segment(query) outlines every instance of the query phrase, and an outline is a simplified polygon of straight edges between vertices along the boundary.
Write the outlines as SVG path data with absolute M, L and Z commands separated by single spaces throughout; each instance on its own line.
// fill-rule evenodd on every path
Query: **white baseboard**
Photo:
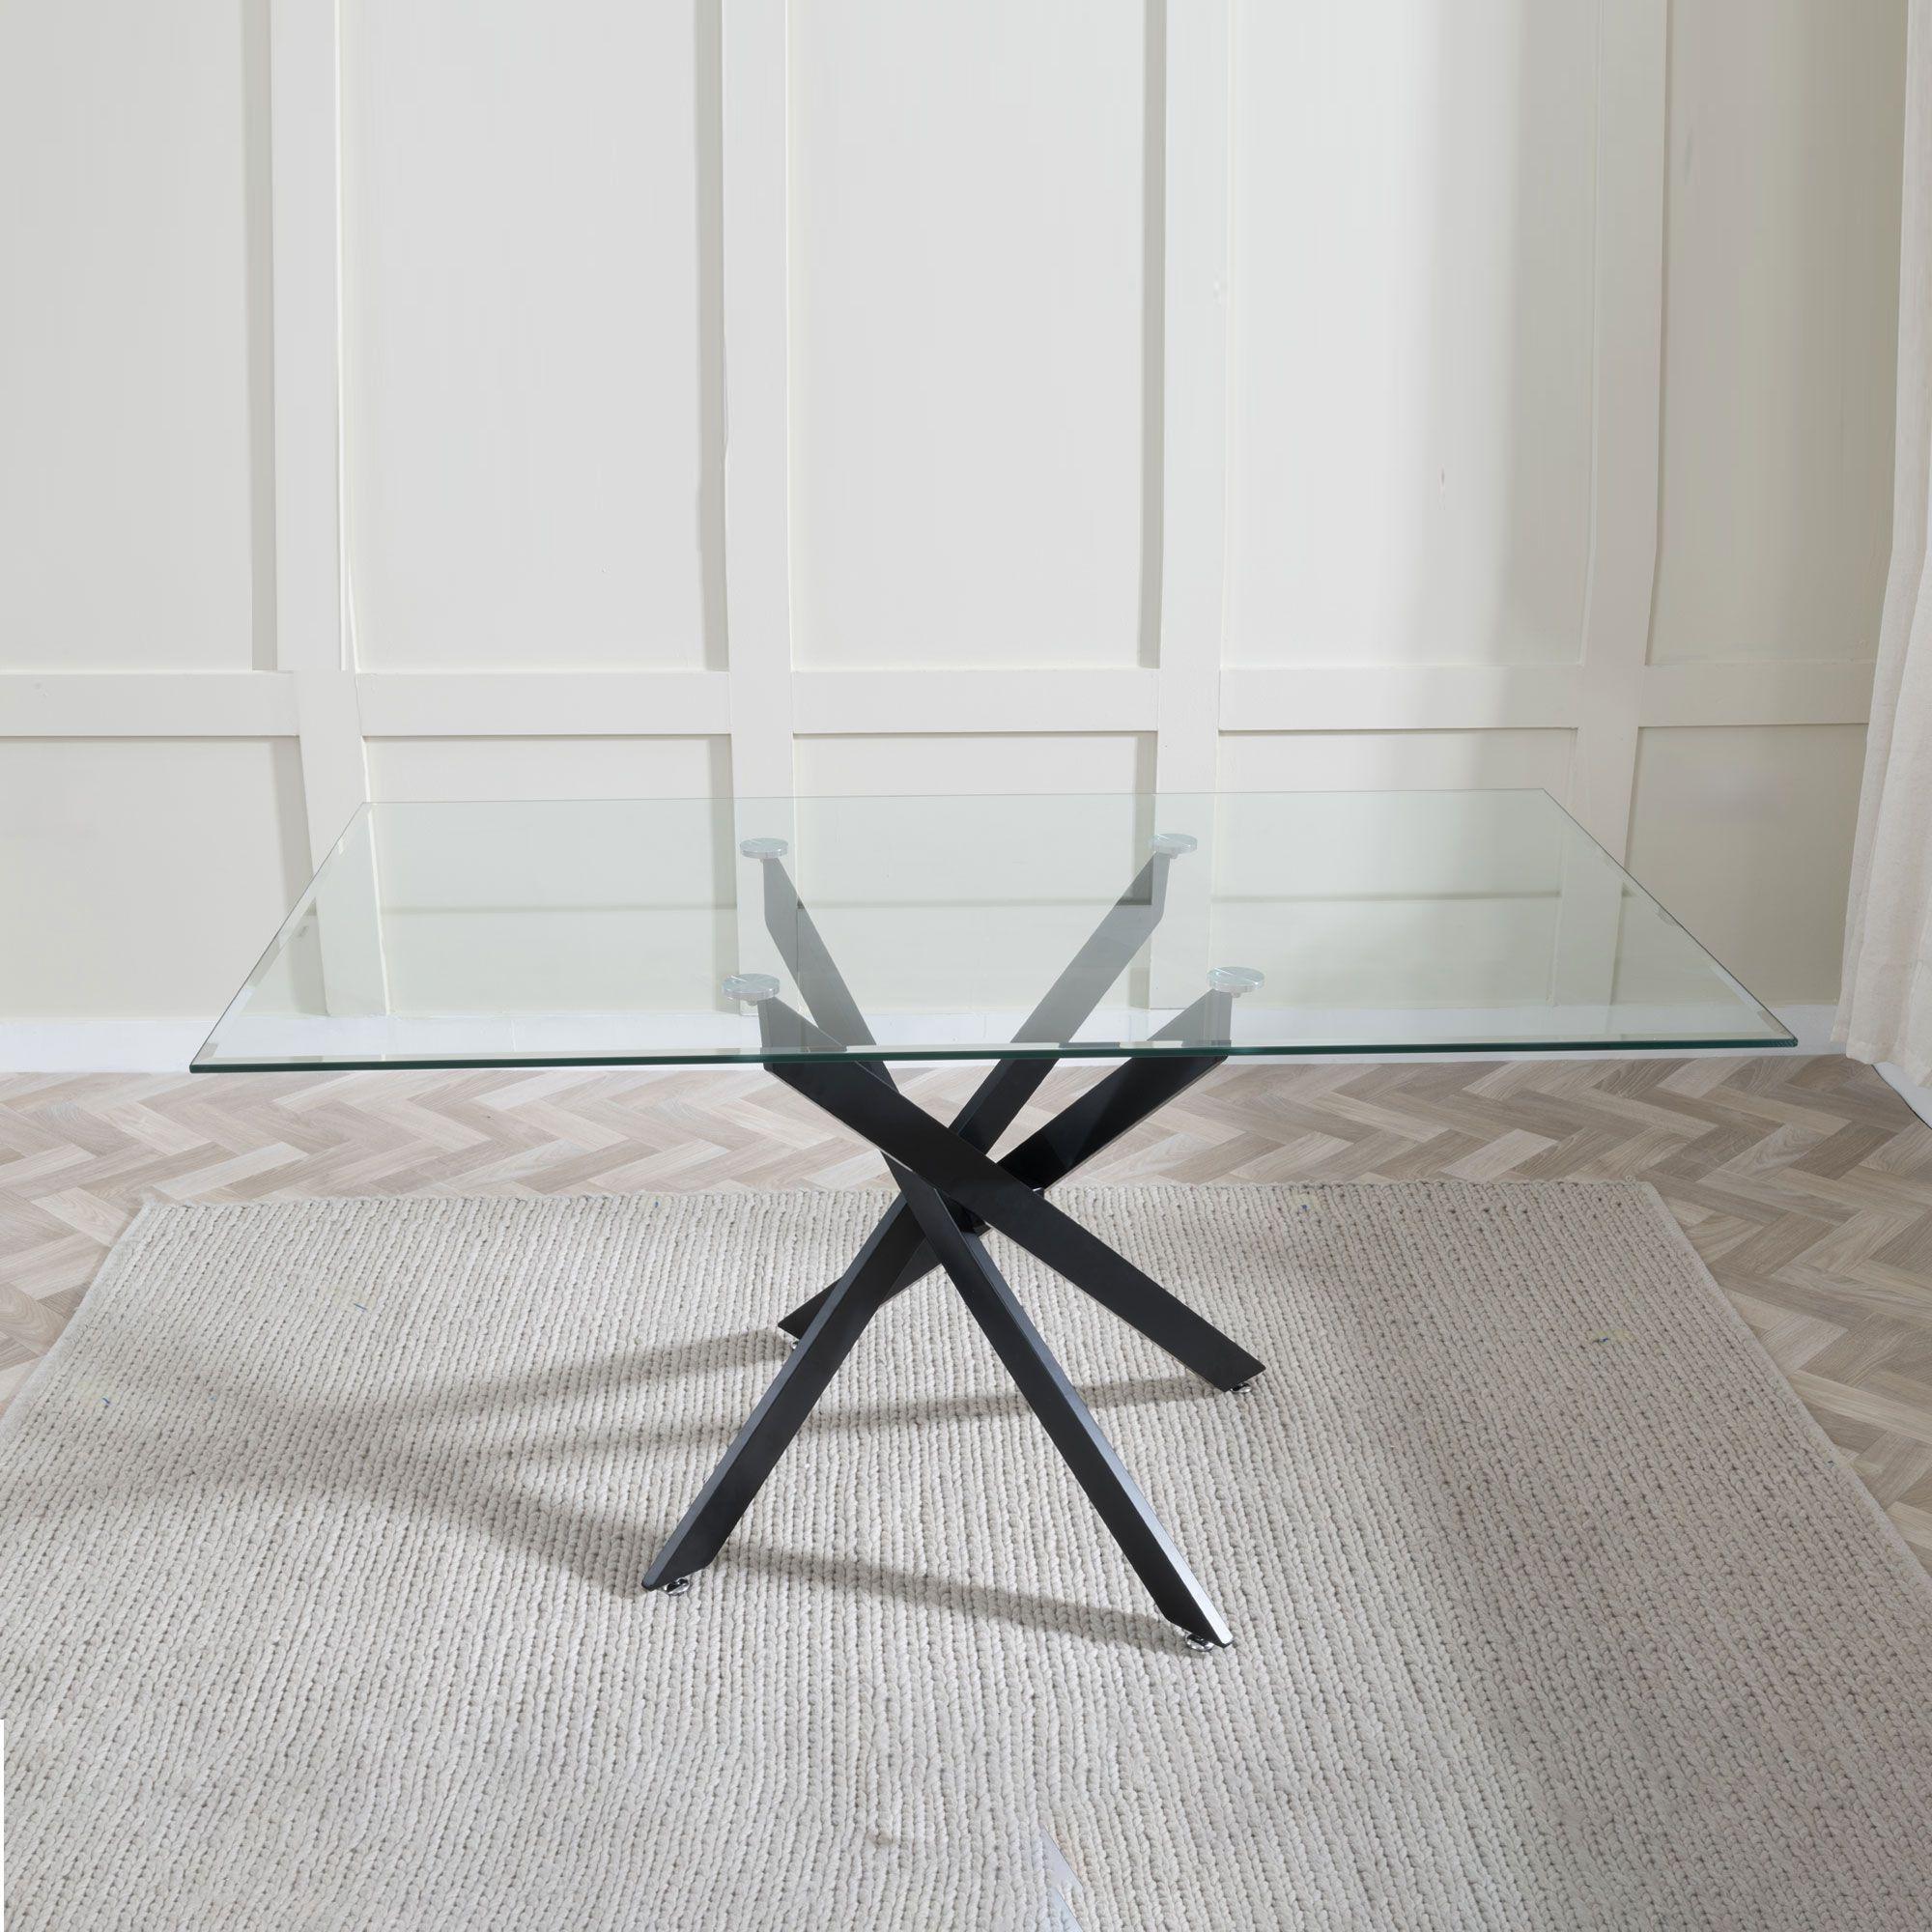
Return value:
M 209 1032 L 212 1020 L 121 1019 L 81 1021 L 0 1021 L 0 1072 L 140 1071 L 183 1071 Z
M 1918 1117 L 1928 1124 L 1932 1124 L 1932 1088 L 1913 1082 L 1892 1063 L 1880 1063 L 1875 1069 L 1900 1095 Z
M 1384 1061 L 1448 1063 L 1548 1059 L 1571 1061 L 1744 1058 L 1777 1052 L 1802 1056 L 1842 1054 L 1842 1047 L 1831 1040 L 1834 1006 L 1796 1006 L 1771 1009 L 1776 1016 L 1795 1037 L 1795 1047 L 1707 1047 L 1568 1049 L 1557 1052 L 1530 1052 L 1492 1049 L 1411 1054 L 1366 1055 L 1346 1053 L 1251 1056 L 1245 1064 L 1372 1064 Z
M 1785 1006 L 1772 1009 L 1776 1017 L 1796 1036 L 1795 1052 L 1801 1055 L 1842 1055 L 1843 1047 L 1832 1037 L 1837 1009 L 1835 1004 Z
M 183 1071 L 213 1024 L 212 1019 L 118 1019 L 114 1020 L 0 1022 L 0 1072 Z M 1490 1061 L 1519 1058 L 1608 1059 L 1742 1057 L 1767 1049 L 1669 1049 L 1639 1051 L 1613 1048 L 1548 1055 L 1477 1051 L 1406 1057 L 1438 1061 Z M 1797 1036 L 1797 1054 L 1838 1053 L 1830 1037 L 1834 1009 L 1828 1006 L 1797 1006 L 1776 1009 L 1778 1019 Z M 1402 1055 L 1373 1056 L 1338 1054 L 1281 1056 L 1282 1064 L 1371 1062 L 1406 1058 Z M 1925 1089 L 1909 1090 L 1893 1072 L 1880 1069 L 1922 1116 L 1932 1101 Z

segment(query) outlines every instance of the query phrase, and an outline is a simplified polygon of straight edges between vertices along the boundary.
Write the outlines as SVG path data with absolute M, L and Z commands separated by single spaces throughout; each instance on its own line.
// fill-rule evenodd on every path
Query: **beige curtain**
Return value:
M 1895 1063 L 1914 1083 L 1932 1084 L 1932 580 L 1928 488 L 1932 473 L 1932 0 L 1911 0 L 1909 19 L 1893 548 L 1883 616 L 1850 893 L 1843 984 L 1834 1036 L 1859 1060 Z

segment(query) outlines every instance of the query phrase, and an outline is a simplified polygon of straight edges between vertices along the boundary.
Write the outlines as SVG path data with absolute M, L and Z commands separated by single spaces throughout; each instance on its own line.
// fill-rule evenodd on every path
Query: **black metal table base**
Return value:
M 785 848 L 777 840 L 753 840 L 746 853 L 765 861 L 766 922 L 817 1021 L 781 1002 L 775 980 L 730 981 L 738 996 L 755 1002 L 767 1052 L 823 1057 L 771 1059 L 769 1070 L 879 1150 L 900 1193 L 841 1276 L 783 1320 L 799 1340 L 652 1564 L 643 1587 L 677 1591 L 712 1561 L 867 1325 L 888 1301 L 937 1267 L 947 1275 L 1163 1614 L 1201 1648 L 1228 1645 L 1232 1634 L 1033 1324 L 980 1237 L 993 1228 L 1223 1391 L 1240 1388 L 1264 1365 L 1044 1197 L 1043 1191 L 1222 1062 L 1234 995 L 1257 976 L 1226 973 L 1165 1031 L 1174 1054 L 1128 1060 L 997 1162 L 988 1151 L 1059 1060 L 1053 1053 L 998 1064 L 949 1127 L 898 1093 L 884 1065 L 846 1055 L 841 1048 L 872 1043 L 865 1022 L 780 863 Z M 1157 840 L 1150 862 L 1016 1037 L 1022 1041 L 1066 1039 L 1158 921 L 1169 851 Z

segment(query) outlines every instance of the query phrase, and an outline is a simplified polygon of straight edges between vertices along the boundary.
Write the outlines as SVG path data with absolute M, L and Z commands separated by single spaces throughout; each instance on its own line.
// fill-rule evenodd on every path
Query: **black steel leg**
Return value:
M 1002 1061 L 986 1077 L 951 1124 L 952 1131 L 980 1151 L 988 1150 L 1056 1065 L 1056 1061 Z M 901 1198 L 888 1209 L 884 1221 L 893 1225 L 891 1244 L 901 1260 L 895 1293 L 926 1274 L 935 1264 L 917 1231 L 917 1225 Z M 779 1326 L 796 1336 L 803 1336 L 835 1284 L 824 1288 L 780 1321 Z
M 814 1016 L 810 1020 L 778 998 L 779 981 L 753 974 L 726 982 L 727 990 L 757 1005 L 763 1045 L 771 1056 L 824 1055 L 819 1059 L 770 1058 L 770 1070 L 879 1148 L 901 1193 L 839 1280 L 786 1321 L 802 1337 L 648 1571 L 643 1585 L 675 1591 L 714 1558 L 866 1326 L 886 1300 L 940 1264 L 1163 1612 L 1200 1645 L 1227 1645 L 1232 1635 L 985 1251 L 979 1231 L 996 1228 L 1220 1388 L 1241 1387 L 1264 1365 L 1042 1197 L 1042 1190 L 1218 1064 L 1229 1037 L 1231 997 L 1261 978 L 1235 968 L 1209 975 L 1211 990 L 1163 1034 L 1197 1050 L 1126 1064 L 997 1164 L 987 1151 L 1055 1063 L 1008 1061 L 992 1071 L 949 1128 L 899 1094 L 885 1067 L 844 1054 L 872 1040 L 865 1019 L 781 863 L 786 847 L 776 838 L 746 841 L 744 854 L 763 861 L 767 923 Z M 1046 1044 L 1066 1040 L 1138 949 L 1162 913 L 1167 864 L 1193 840 L 1157 838 L 1152 857 L 1015 1037 Z
M 1264 1365 L 1093 1234 L 901 1094 L 853 1064 L 829 1061 L 772 1063 L 768 1070 L 871 1142 L 882 1153 L 933 1185 L 952 1202 L 1015 1241 L 1215 1386 L 1231 1391 L 1261 1374 Z
M 1219 1057 L 1123 1063 L 1025 1144 L 1027 1184 L 1039 1189 L 1059 1179 L 1221 1063 Z M 952 1123 L 952 1130 L 979 1150 L 987 1151 L 1060 1061 L 1003 1061 L 989 1073 Z M 1225 990 L 1215 989 L 1198 1000 L 1151 1038 L 1203 1045 L 1225 1045 L 1230 1037 L 1232 1000 Z M 830 1284 L 781 1320 L 780 1327 L 801 1336 L 832 1289 Z M 898 1287 L 903 1290 L 937 1264 L 922 1243 L 910 1251 Z M 909 1220 L 902 1203 L 895 1202 L 887 1216 Z M 981 1233 L 985 1224 L 974 1218 L 965 1224 Z M 1001 1163 L 1011 1168 L 1021 1149 Z M 1060 1164 L 1053 1172 L 1049 1155 Z
M 712 1561 L 867 1323 L 890 1293 L 893 1276 L 874 1263 L 882 1228 L 868 1240 L 831 1293 L 801 1344 L 788 1355 L 705 1485 L 649 1568 L 644 1579 L 645 1590 L 673 1586 Z
M 788 1357 L 645 1575 L 644 1588 L 676 1590 L 717 1554 L 864 1329 L 897 1287 L 899 1242 L 936 1253 L 972 1313 L 1161 1610 L 1200 1646 L 1227 1645 L 1232 1634 L 976 1236 L 959 1222 L 968 1210 L 942 1196 L 928 1179 L 888 1153 L 888 1164 L 900 1186 L 905 1215 L 882 1221 L 827 1297 L 800 1345 Z M 900 1100 L 895 1092 L 857 1065 L 832 1069 L 854 1077 L 874 1095 Z
M 911 1211 L 978 1322 L 1163 1614 L 1201 1645 L 1227 1646 L 1233 1635 L 1061 1367 L 1046 1347 L 978 1236 L 958 1227 L 939 1195 L 914 1181 L 905 1189 Z
M 1192 838 L 1157 838 L 1151 855 L 1014 1036 L 1016 1041 L 1057 1043 L 1072 1036 L 1144 944 L 1163 914 L 1168 870 L 1175 857 L 1192 848 Z M 789 847 L 780 838 L 745 840 L 740 851 L 762 864 L 765 923 L 819 1027 L 829 1036 L 825 1045 L 869 1042 L 872 1037 L 782 863 Z M 952 1122 L 952 1130 L 982 1151 L 991 1147 L 1057 1063 L 1044 1060 L 1005 1062 L 993 1068 Z M 828 1287 L 781 1319 L 780 1327 L 802 1337 L 830 1291 Z M 1205 1002 L 1198 1002 L 1162 1037 L 1196 1037 Z M 930 1271 L 934 1264 L 929 1254 L 900 1281 L 901 1288 Z M 903 1222 L 901 1240 L 913 1225 L 898 1202 L 887 1216 Z M 768 1038 L 785 1020 L 761 1013 L 761 1027 Z M 1217 1012 L 1225 1019 L 1225 998 Z
M 1039 1190 L 1056 1183 L 1222 1063 L 1219 1057 L 1190 1057 L 1124 1062 L 998 1163 L 1031 1189 Z M 903 1222 L 894 1245 L 906 1256 L 895 1288 L 901 1291 L 938 1265 L 929 1247 L 911 1231 L 913 1223 L 903 1202 L 896 1202 L 886 1218 Z M 779 1325 L 801 1336 L 832 1289 L 828 1287 L 788 1315 Z M 975 1216 L 966 1223 L 972 1233 L 983 1232 L 986 1223 Z M 988 1141 L 962 1135 L 983 1150 Z M 1032 1065 L 1036 1063 L 1005 1063 L 1009 1065 Z

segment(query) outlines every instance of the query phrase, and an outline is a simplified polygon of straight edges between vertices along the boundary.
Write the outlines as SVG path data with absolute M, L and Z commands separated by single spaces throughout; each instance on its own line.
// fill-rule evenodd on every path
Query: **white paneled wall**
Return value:
M 0 1020 L 203 1014 L 219 1005 L 357 799 L 844 790 L 1544 785 L 1770 999 L 1830 998 L 1889 517 L 1904 0 L 715 0 L 675 11 L 575 0 L 252 0 L 169 9 L 13 0 L 0 32 Z
M 1003 790 L 1074 794 L 1147 791 L 1154 786 L 1155 746 L 1152 734 L 985 732 L 978 733 L 828 735 L 798 738 L 795 758 L 798 790 L 818 797 L 969 792 L 987 788 L 989 774 Z
M 729 745 L 725 737 L 532 736 L 388 738 L 369 741 L 368 765 L 372 795 L 387 800 L 562 799 L 708 797 L 729 792 Z
M 357 661 L 373 669 L 706 666 L 706 574 L 723 566 L 715 452 L 722 412 L 716 248 L 700 249 L 700 195 L 716 196 L 716 56 L 706 63 L 712 97 L 699 105 L 696 10 L 583 0 L 479 7 L 467 0 L 340 0 L 344 434 L 352 615 Z
M 122 0 L 101 9 L 28 0 L 0 9 L 0 672 L 269 668 L 273 636 L 257 594 L 270 578 L 265 230 L 266 52 L 260 11 L 202 4 L 165 10 Z
M 1670 43 L 1673 111 L 1667 200 L 1662 506 L 1652 653 L 1655 663 L 1856 660 L 1869 655 L 1877 634 L 1889 553 L 1893 390 L 1873 374 L 1892 369 L 1896 354 L 1904 66 L 1895 9 L 1879 0 L 1762 0 L 1746 34 L 1731 30 L 1728 7 L 1690 3 L 1673 9 Z
M 862 0 L 817 0 L 791 10 L 787 103 L 793 661 L 810 668 L 1131 666 L 1155 662 L 1154 618 L 1144 607 L 1149 439 L 1159 402 L 1143 393 L 1150 265 L 1148 248 L 1147 33 L 1142 7 L 1116 0 L 992 0 L 917 8 Z
M 1232 790 L 1454 789 L 1474 786 L 1540 788 L 1560 799 L 1569 793 L 1575 735 L 1571 730 L 1492 728 L 1475 730 L 1260 732 L 1223 735 L 1218 784 Z
M 1839 966 L 1844 864 L 1856 824 L 1864 732 L 1857 725 L 1727 725 L 1645 729 L 1640 735 L 1630 861 L 1633 871 L 1699 937 L 1722 948 L 1722 958 L 1746 983 L 1791 986 L 1815 998 L 1835 992 Z
M 1233 118 L 1234 204 L 1227 659 L 1236 664 L 1574 664 L 1579 659 L 1589 560 L 1593 469 L 1593 284 L 1597 266 L 1598 9 L 1592 0 L 1486 0 L 1486 4 L 1270 5 L 1237 7 Z
M 0 757 L 0 826 L 4 826 L 5 985 L 10 1016 L 133 1018 L 192 1012 L 207 1001 L 210 973 L 244 972 L 274 932 L 306 875 L 296 747 L 286 740 L 181 738 L 42 739 L 10 744 Z

